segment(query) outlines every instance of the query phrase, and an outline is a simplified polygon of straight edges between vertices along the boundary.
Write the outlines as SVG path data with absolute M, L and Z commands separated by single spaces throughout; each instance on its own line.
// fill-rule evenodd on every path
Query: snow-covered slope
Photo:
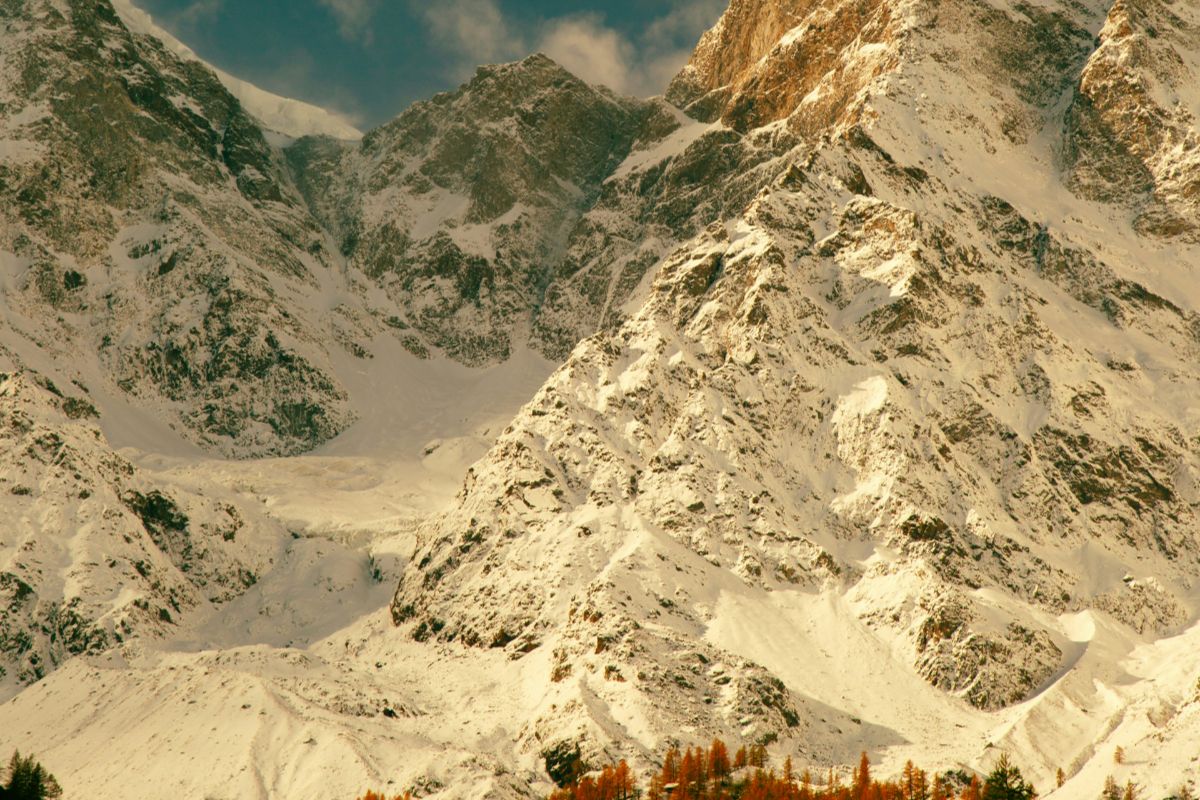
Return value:
M 205 63 L 239 102 L 265 129 L 293 138 L 308 136 L 328 136 L 343 140 L 356 140 L 362 138 L 362 132 L 341 115 L 308 103 L 270 93 Z M 150 15 L 129 0 L 113 0 L 113 6 L 129 29 L 135 33 L 154 37 L 182 60 L 204 62 L 189 48 L 157 24 Z
M 330 378 L 342 422 L 316 454 L 233 464 L 187 451 L 163 423 L 125 455 L 144 497 L 156 486 L 183 504 L 227 503 L 262 521 L 261 551 L 228 553 L 229 565 L 272 552 L 251 588 L 109 648 L 91 647 L 0 707 L 0 746 L 34 750 L 68 786 L 93 795 L 351 797 L 372 785 L 442 797 L 532 797 L 549 790 L 545 754 L 581 751 L 593 764 L 624 755 L 643 769 L 665 743 L 755 739 L 819 772 L 869 751 L 881 775 L 913 759 L 932 769 L 984 769 L 1008 751 L 1046 797 L 1093 799 L 1110 773 L 1159 797 L 1196 778 L 1200 665 L 1200 248 L 1194 240 L 1196 24 L 1188 7 L 1154 0 L 899 0 L 735 0 L 662 101 L 627 101 L 581 84 L 542 57 L 491 69 L 353 145 L 312 137 L 264 154 L 245 181 L 233 167 L 216 168 L 228 191 L 204 193 L 169 236 L 256 253 L 269 246 L 219 227 L 235 207 L 283 237 L 310 232 L 293 278 L 250 258 L 229 280 L 296 287 L 265 296 L 245 323 L 294 332 L 291 346 Z M 96 388 L 36 311 L 47 306 L 80 327 L 109 303 L 104 290 L 79 298 L 67 256 L 54 252 L 62 282 L 37 282 L 16 235 L 3 265 L 9 370 L 23 375 L 1 409 L 37 402 L 39 418 L 95 450 L 88 464 L 118 457 L 95 434 L 57 419 L 67 408 L 33 374 L 88 392 L 109 435 L 130 431 L 149 403 L 127 409 L 119 386 Z M 16 431 L 2 474 L 50 489 L 10 501 L 44 530 L 27 564 L 14 544 L 7 568 L 54 603 L 80 596 L 86 619 L 107 624 L 112 591 L 67 591 L 84 577 L 107 588 L 105 563 L 79 554 L 56 497 L 80 479 L 38 459 L 40 433 Z M 116 783 L 107 753 L 149 759 L 152 768 Z M 34 176 L 46 154 L 26 135 L 10 161 Z M 155 331 L 173 331 L 187 308 L 167 304 Z M 34 215 L 22 227 L 51 242 L 56 226 Z M 81 469 L 112 488 L 115 526 L 126 485 Z M 110 545 L 174 554 L 149 537 Z M 29 28 L 61 24 L 51 2 Z M 10 617 L 25 631 L 43 624 L 36 613 Z M 280 385 L 252 372 L 255 397 Z M 5 130 L 30 124 L 18 102 Z M 257 352 L 237 339 L 219 353 Z M 38 210 L 35 192 L 12 207 Z
M 0 376 L 0 511 L 5 521 L 0 533 L 0 583 L 5 611 L 0 627 L 0 691 L 6 698 L 54 670 L 73 655 L 102 652 L 126 639 L 156 636 L 244 593 L 282 550 L 286 532 L 239 503 L 218 502 L 159 482 L 110 449 L 94 420 L 97 412 L 83 386 L 70 386 L 66 392 L 38 374 L 19 372 Z
M 582 343 L 471 474 L 454 509 L 429 531 L 392 604 L 397 624 L 412 637 L 555 656 L 545 676 L 559 702 L 532 727 L 529 749 L 551 740 L 627 749 L 676 732 L 777 737 L 802 753 L 814 743 L 808 715 L 822 704 L 860 711 L 848 688 L 871 689 L 865 674 L 839 685 L 846 662 L 867 656 L 898 686 L 916 675 L 957 700 L 907 688 L 925 725 L 872 706 L 861 718 L 883 727 L 882 738 L 930 746 L 970 716 L 979 735 L 960 734 L 940 758 L 985 763 L 998 726 L 1039 781 L 1089 761 L 1102 727 L 1051 746 L 1039 732 L 1044 705 L 1091 682 L 1138 643 L 1179 632 L 1196 620 L 1198 421 L 1195 406 L 1200 253 L 1184 238 L 1148 238 L 1124 207 L 1082 200 L 1061 155 L 1072 128 L 1063 122 L 1106 6 L 945 3 L 757 3 L 736 1 L 671 91 L 690 111 L 775 145 L 774 173 L 744 210 L 680 246 L 658 266 L 623 326 Z M 1092 664 L 1074 621 L 1094 614 L 1123 631 Z M 740 705 L 766 676 L 728 664 L 733 654 L 774 670 L 791 694 Z M 837 626 L 802 630 L 824 598 L 839 610 Z M 1157 41 L 1188 42 L 1189 21 L 1165 16 Z M 796 671 L 768 644 L 782 641 L 809 666 Z M 834 651 L 836 631 L 858 629 L 862 645 Z M 786 620 L 748 635 L 739 630 L 775 614 Z

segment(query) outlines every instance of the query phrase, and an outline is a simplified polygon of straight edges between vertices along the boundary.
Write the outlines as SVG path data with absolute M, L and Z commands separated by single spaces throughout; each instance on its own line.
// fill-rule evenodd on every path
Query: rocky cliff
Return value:
M 1180 4 L 1149 2 L 1114 2 L 1098 35 L 1095 48 L 1079 76 L 1067 118 L 1065 148 L 1070 186 L 1082 196 L 1129 207 L 1137 231 L 1155 237 L 1196 239 L 1197 197 L 1200 185 L 1200 169 L 1197 165 L 1197 116 L 1200 112 L 1200 97 L 1195 88 L 1196 52 L 1200 42 L 1200 21 L 1194 9 Z
M 97 412 L 84 386 L 59 387 L 40 374 L 22 372 L 0 375 L 0 508 L 5 520 L 0 543 L 5 559 L 0 578 L 0 688 L 6 699 L 23 686 L 40 680 L 75 655 L 102 653 L 127 640 L 159 638 L 190 617 L 233 600 L 250 588 L 281 552 L 287 533 L 234 503 L 218 502 L 160 483 L 112 450 L 95 423 Z
M 0 179 L 5 219 L 2 243 L 16 281 L 7 303 L 28 325 L 6 319 L 7 335 L 43 347 L 65 363 L 86 354 L 120 390 L 179 424 L 199 443 L 225 453 L 285 453 L 308 449 L 344 429 L 354 416 L 322 342 L 336 331 L 345 343 L 362 332 L 328 308 L 305 308 L 318 294 L 334 261 L 326 251 L 326 239 L 287 180 L 284 164 L 256 124 L 206 67 L 178 59 L 153 38 L 131 34 L 108 3 L 10 3 L 4 13 L 3 119 L 6 154 Z
M 530 742 L 576 738 L 597 747 L 623 746 L 648 717 L 659 736 L 676 729 L 810 741 L 809 718 L 829 694 L 777 662 L 775 677 L 729 658 L 763 651 L 729 629 L 731 615 L 744 626 L 820 595 L 837 605 L 842 625 L 891 643 L 888 658 L 979 709 L 999 709 L 1042 694 L 1069 671 L 1077 643 L 1061 619 L 1101 611 L 1137 632 L 1171 633 L 1194 619 L 1190 577 L 1200 556 L 1195 513 L 1199 471 L 1196 420 L 1186 400 L 1197 388 L 1196 253 L 1184 236 L 1148 239 L 1145 219 L 1161 180 L 1084 182 L 1084 162 L 1111 165 L 1110 152 L 1089 155 L 1081 110 L 1127 8 L 958 2 L 878 4 L 830 2 L 733 3 L 672 87 L 670 98 L 734 136 L 769 149 L 753 199 L 673 249 L 655 268 L 623 325 L 583 341 L 472 472 L 454 509 L 430 529 L 392 604 L 394 620 L 409 636 L 503 649 L 515 658 L 551 649 L 545 669 L 559 702 L 525 730 Z M 1175 53 L 1170 74 L 1132 58 L 1110 58 L 1148 86 L 1188 85 L 1190 21 L 1160 10 L 1154 49 Z M 1127 125 L 1108 130 L 1120 164 L 1151 174 L 1158 141 L 1177 143 L 1184 166 L 1195 151 L 1187 110 L 1176 104 L 1173 119 L 1183 130 L 1148 139 Z M 1122 91 L 1089 119 L 1137 118 L 1138 99 Z M 777 676 L 790 677 L 784 694 L 766 689 Z M 1087 204 L 1106 185 L 1111 207 Z M 891 731 L 912 738 L 911 722 Z
M 236 694 L 266 692 L 260 721 L 203 791 L 320 796 L 325 779 L 283 768 L 317 730 L 339 741 L 338 781 L 392 769 L 427 795 L 535 796 L 562 758 L 649 760 L 665 741 L 766 741 L 814 769 L 872 755 L 977 769 L 1006 749 L 1041 787 L 1065 769 L 1064 798 L 1094 796 L 1116 744 L 1141 749 L 1163 787 L 1185 774 L 1196 733 L 1197 508 L 1200 503 L 1200 252 L 1195 235 L 1197 19 L 1185 4 L 1146 0 L 735 0 L 661 99 L 631 100 L 585 84 L 542 56 L 490 68 L 357 141 L 269 136 L 207 69 L 128 29 L 105 1 L 2 4 L 0 331 L 1 496 L 19 524 L 5 545 L 3 643 L 10 690 L 81 654 L 65 679 L 50 675 L 0 714 L 52 715 L 62 681 L 87 686 L 101 650 L 124 698 L 170 683 L 177 668 L 199 692 L 226 655 L 192 652 L 238 645 L 192 734 L 201 737 Z M 402 552 L 388 614 L 307 627 L 295 641 L 269 629 L 280 614 L 384 578 L 332 545 L 282 536 L 286 505 L 257 479 L 204 483 L 222 472 L 190 455 L 170 471 L 110 447 L 98 429 L 127 405 L 219 455 L 302 454 L 348 428 L 360 409 L 397 406 L 380 375 L 466 387 L 465 375 L 499 374 L 528 348 L 560 365 L 509 424 L 461 431 L 400 455 L 443 469 L 481 440 L 493 441 L 446 509 L 423 503 L 389 547 Z M 361 484 L 396 465 L 299 461 L 287 468 L 368 540 L 380 484 Z M 101 728 L 74 709 L 52 749 L 127 718 L 106 705 Z M 128 723 L 174 753 L 167 710 Z M 191 621 L 236 603 L 237 635 Z M 155 638 L 172 657 L 141 657 L 138 643 Z

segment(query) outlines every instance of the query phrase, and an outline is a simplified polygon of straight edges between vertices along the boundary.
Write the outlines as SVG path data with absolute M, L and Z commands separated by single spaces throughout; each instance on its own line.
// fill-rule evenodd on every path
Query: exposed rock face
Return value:
M 895 3 L 821 0 L 735 0 L 717 25 L 703 37 L 690 62 L 672 84 L 667 97 L 701 119 L 721 119 L 737 130 L 747 130 L 788 118 L 804 133 L 815 134 L 856 113 L 861 100 L 858 94 L 874 77 L 895 67 L 902 38 L 903 23 L 894 16 Z
M 123 390 L 180 421 L 198 442 L 227 453 L 286 453 L 307 450 L 342 430 L 352 418 L 347 396 L 331 371 L 328 352 L 321 346 L 337 323 L 293 307 L 296 297 L 314 294 L 329 263 L 323 235 L 290 185 L 281 161 L 255 124 L 206 67 L 179 60 L 153 38 L 132 36 L 107 2 L 33 2 L 4 11 L 3 130 L 8 154 L 0 171 L 4 227 L 0 244 L 18 271 L 21 292 L 7 302 L 39 332 L 31 335 L 64 355 L 88 352 Z
M 60 388 L 35 373 L 0 374 L 0 510 L 6 522 L 0 529 L 0 550 L 6 557 L 0 585 L 0 686 L 6 696 L 19 686 L 39 680 L 74 655 L 100 652 L 137 635 L 154 639 L 198 610 L 232 600 L 251 586 L 280 548 L 287 534 L 228 503 L 213 502 L 176 489 L 152 485 L 129 461 L 113 452 L 95 424 L 96 411 L 84 389 L 74 386 Z
M 675 130 L 660 140 L 641 145 L 604 184 L 594 205 L 572 230 L 564 257 L 555 270 L 533 323 L 531 343 L 551 358 L 562 360 L 581 339 L 598 331 L 611 330 L 628 316 L 630 300 L 636 302 L 636 291 L 674 247 L 715 222 L 738 212 L 778 167 L 773 163 L 779 142 L 789 140 L 788 133 L 770 132 L 745 137 L 723 125 L 698 123 L 675 111 L 670 121 Z
M 1071 198 L 1079 171 L 1056 179 L 1056 142 L 1079 75 L 1093 68 L 1089 34 L 1107 8 L 946 3 L 734 3 L 677 80 L 670 96 L 759 154 L 752 200 L 668 252 L 618 328 L 584 340 L 471 474 L 454 509 L 425 533 L 425 544 L 398 587 L 392 617 L 410 636 L 505 649 L 516 659 L 549 647 L 558 709 L 530 725 L 531 742 L 581 735 L 602 746 L 628 738 L 630 688 L 663 735 L 684 725 L 710 733 L 792 736 L 823 699 L 796 677 L 789 685 L 793 715 L 739 715 L 683 665 L 693 652 L 740 688 L 760 674 L 728 667 L 728 610 L 746 603 L 765 616 L 803 597 L 831 596 L 853 608 L 854 623 L 897 645 L 896 654 L 934 686 L 985 710 L 1001 708 L 1035 695 L 1060 673 L 1071 644 L 1055 617 L 1099 608 L 1135 630 L 1170 631 L 1192 618 L 1186 587 L 1200 553 L 1195 509 L 1200 433 L 1180 403 L 1200 386 L 1194 269 L 1173 278 L 1161 269 L 1196 262 L 1188 244 L 1161 252 L 1151 266 L 1127 255 L 1143 231 Z M 665 688 L 673 683 L 698 688 L 679 697 Z M 962 33 L 954 39 L 937 35 L 943 23 Z M 1155 395 L 1149 385 L 1181 387 Z
M 1131 207 L 1138 230 L 1151 236 L 1196 238 L 1200 190 L 1200 130 L 1196 127 L 1200 108 L 1200 94 L 1195 87 L 1196 51 L 1200 44 L 1200 15 L 1188 4 L 1138 0 L 1114 2 L 1098 38 L 1099 44 L 1082 72 L 1067 120 L 1066 151 L 1072 188 L 1082 196 Z
M 360 147 L 337 153 L 329 140 L 300 140 L 288 153 L 316 213 L 335 231 L 351 264 L 382 284 L 403 311 L 402 322 L 420 334 L 425 343 L 467 364 L 482 364 L 508 358 L 515 334 L 524 339 L 530 316 L 540 305 L 555 266 L 561 261 L 571 230 L 596 197 L 601 183 L 624 160 L 642 132 L 660 135 L 677 124 L 660 104 L 622 99 L 580 81 L 540 54 L 513 65 L 481 68 L 472 81 L 455 91 L 415 105 L 397 119 L 365 137 Z

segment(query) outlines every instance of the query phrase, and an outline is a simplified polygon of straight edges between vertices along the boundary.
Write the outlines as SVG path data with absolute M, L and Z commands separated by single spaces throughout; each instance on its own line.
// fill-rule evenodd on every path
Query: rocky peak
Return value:
M 689 63 L 672 83 L 667 97 L 701 119 L 722 119 L 736 129 L 747 130 L 796 115 L 799 130 L 812 133 L 849 113 L 857 92 L 871 79 L 893 65 L 900 26 L 898 5 L 886 2 L 855 0 L 735 0 L 714 28 L 704 35 Z
M 1147 233 L 1168 237 L 1182 235 L 1195 240 L 1200 222 L 1200 127 L 1200 93 L 1195 89 L 1200 75 L 1200 17 L 1190 5 L 1149 0 L 1117 0 L 1112 6 L 1097 39 L 1098 45 L 1081 72 L 1067 120 L 1065 149 L 1071 187 L 1083 196 L 1131 207 L 1136 227 Z
M 361 156 L 372 166 L 366 190 L 374 194 L 413 178 L 420 190 L 422 177 L 435 187 L 465 193 L 471 201 L 463 218 L 466 223 L 489 223 L 508 213 L 519 200 L 542 204 L 562 203 L 560 182 L 568 183 L 579 194 L 578 204 L 625 158 L 637 135 L 640 120 L 651 112 L 651 105 L 617 97 L 604 89 L 588 85 L 540 53 L 513 64 L 480 67 L 473 79 L 460 89 L 417 104 L 394 121 L 364 137 Z
M 470 180 L 474 193 L 466 218 L 471 222 L 489 222 L 509 211 L 517 197 L 536 197 L 551 190 L 550 181 L 563 180 L 585 192 L 607 176 L 628 153 L 640 116 L 648 113 L 646 104 L 616 97 L 606 90 L 588 85 L 540 53 L 513 64 L 480 67 L 471 81 L 457 90 L 417 104 L 391 123 L 371 132 L 362 145 L 362 154 L 378 168 L 372 176 L 371 190 L 379 190 L 397 178 L 397 169 L 415 156 L 422 161 L 415 170 L 440 186 L 460 188 Z M 505 156 L 517 156 L 521 161 L 508 167 L 508 174 L 486 175 L 487 170 L 507 161 Z M 488 181 L 504 184 L 487 191 Z M 514 198 L 506 204 L 500 197 Z
M 0 119 L 8 155 L 0 166 L 0 257 L 15 276 L 5 297 L 12 322 L 3 337 L 30 338 L 65 363 L 94 364 L 112 380 L 111 390 L 177 422 L 196 440 L 230 454 L 293 452 L 309 448 L 339 432 L 352 417 L 321 342 L 329 338 L 327 322 L 305 308 L 283 309 L 280 297 L 312 294 L 331 262 L 322 233 L 292 186 L 281 158 L 252 119 L 206 66 L 177 57 L 153 37 L 131 33 L 108 1 L 36 2 L 5 6 Z
M 413 351 L 424 354 L 436 347 L 468 365 L 507 359 L 517 337 L 524 338 L 578 221 L 596 200 L 601 186 L 641 138 L 654 138 L 679 125 L 661 103 L 621 98 L 580 81 L 543 54 L 516 63 L 483 67 L 462 87 L 413 106 L 396 120 L 366 135 L 359 147 L 304 139 L 288 150 L 293 169 L 316 214 L 340 236 L 343 250 L 352 265 L 382 284 L 400 307 Z

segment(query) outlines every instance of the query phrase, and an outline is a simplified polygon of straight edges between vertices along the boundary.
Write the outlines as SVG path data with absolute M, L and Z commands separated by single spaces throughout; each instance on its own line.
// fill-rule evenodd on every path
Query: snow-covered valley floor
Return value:
M 248 592 L 226 604 L 183 617 L 177 629 L 161 640 L 132 640 L 101 658 L 77 658 L 0 706 L 0 749 L 34 752 L 57 774 L 69 796 L 204 797 L 353 797 L 369 786 L 390 787 L 421 780 L 450 782 L 459 762 L 476 760 L 474 753 L 503 752 L 504 721 L 520 717 L 496 683 L 514 677 L 490 659 L 443 651 L 394 636 L 387 609 L 400 570 L 413 549 L 416 526 L 450 502 L 466 472 L 553 367 L 528 352 L 495 369 L 478 370 L 391 353 L 393 368 L 360 374 L 360 395 L 376 401 L 357 409 L 360 422 L 312 456 L 230 462 L 200 455 L 168 429 L 123 402 L 106 402 L 100 425 L 115 448 L 160 486 L 252 507 L 289 530 L 293 539 Z

